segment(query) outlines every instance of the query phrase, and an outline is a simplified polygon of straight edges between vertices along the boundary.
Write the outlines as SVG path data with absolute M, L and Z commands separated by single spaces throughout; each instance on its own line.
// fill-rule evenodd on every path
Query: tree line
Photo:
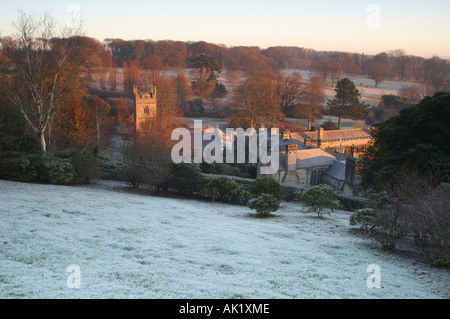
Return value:
M 319 72 L 325 77 L 330 77 L 332 83 L 342 75 L 364 75 L 373 79 L 376 85 L 385 80 L 411 80 L 431 83 L 437 91 L 448 82 L 450 71 L 449 61 L 436 56 L 428 59 L 407 54 L 403 49 L 398 49 L 379 53 L 373 56 L 357 53 L 316 51 L 312 49 L 297 47 L 278 46 L 265 49 L 243 46 L 231 47 L 221 44 L 214 44 L 203 41 L 195 42 L 138 40 L 128 41 L 117 39 L 106 39 L 103 43 L 91 38 L 84 38 L 88 42 L 95 42 L 99 49 L 99 54 L 108 60 L 106 64 L 112 64 L 118 67 L 134 64 L 141 68 L 188 68 L 192 67 L 191 59 L 203 54 L 216 58 L 220 66 L 232 70 L 240 70 L 252 75 L 257 75 L 271 70 L 294 69 L 310 70 Z
M 89 75 L 96 69 L 118 67 L 135 66 L 140 69 L 150 69 L 173 68 L 184 69 L 193 67 L 192 59 L 203 54 L 217 59 L 220 67 L 230 70 L 236 70 L 245 72 L 251 75 L 257 75 L 276 70 L 289 69 L 309 70 L 317 72 L 330 79 L 333 85 L 342 75 L 362 75 L 374 79 L 375 86 L 386 80 L 398 80 L 403 81 L 410 80 L 429 83 L 436 91 L 442 89 L 448 82 L 450 71 L 450 64 L 448 60 L 435 56 L 431 58 L 425 58 L 408 54 L 402 49 L 398 49 L 379 53 L 373 56 L 359 53 L 319 51 L 300 47 L 286 46 L 271 47 L 264 49 L 252 46 L 241 46 L 231 47 L 221 44 L 208 43 L 204 41 L 192 42 L 187 42 L 167 40 L 156 41 L 150 40 L 136 40 L 106 39 L 102 42 L 96 39 L 84 36 L 78 36 L 76 41 L 80 47 L 92 50 L 92 54 L 84 66 Z

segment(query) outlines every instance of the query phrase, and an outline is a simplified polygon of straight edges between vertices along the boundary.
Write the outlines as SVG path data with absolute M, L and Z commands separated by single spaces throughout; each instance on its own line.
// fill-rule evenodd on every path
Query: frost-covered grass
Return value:
M 432 268 L 413 259 L 379 250 L 371 242 L 352 231 L 348 225 L 349 212 L 338 212 L 321 220 L 301 213 L 298 204 L 284 202 L 274 218 L 262 219 L 253 217 L 249 208 L 189 200 L 147 196 L 106 189 L 102 186 L 78 187 L 26 184 L 0 180 L 0 298 L 274 298 L 449 298 L 449 270 Z M 372 263 L 381 267 L 381 289 L 368 289 L 366 282 L 368 275 L 365 270 Z M 67 266 L 77 264 L 81 272 L 81 287 L 77 289 L 67 287 Z

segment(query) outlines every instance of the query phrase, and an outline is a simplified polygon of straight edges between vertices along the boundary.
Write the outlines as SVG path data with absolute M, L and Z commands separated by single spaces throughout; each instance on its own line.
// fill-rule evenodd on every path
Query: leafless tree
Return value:
M 282 110 L 286 113 L 290 111 L 290 110 L 294 105 L 298 104 L 302 96 L 303 87 L 302 78 L 300 74 L 296 73 L 292 75 L 285 75 L 279 72 L 274 79 L 276 91 L 279 97 Z
M 314 75 L 310 80 L 305 86 L 303 92 L 297 112 L 296 116 L 300 118 L 306 118 L 308 122 L 307 127 L 309 132 L 311 129 L 311 123 L 320 117 L 323 109 L 325 97 L 324 90 L 325 85 L 325 81 L 321 75 Z
M 14 106 L 20 110 L 28 125 L 39 137 L 41 152 L 45 153 L 47 149 L 45 132 L 54 112 L 63 101 L 66 94 L 73 89 L 74 83 L 79 73 L 79 69 L 75 64 L 79 62 L 82 57 L 78 55 L 71 55 L 70 38 L 79 33 L 80 28 L 65 28 L 56 38 L 54 19 L 48 14 L 38 17 L 20 11 L 17 23 L 13 24 L 17 32 L 10 41 L 1 41 L 3 51 L 11 63 L 7 74 L 8 80 L 2 89 Z

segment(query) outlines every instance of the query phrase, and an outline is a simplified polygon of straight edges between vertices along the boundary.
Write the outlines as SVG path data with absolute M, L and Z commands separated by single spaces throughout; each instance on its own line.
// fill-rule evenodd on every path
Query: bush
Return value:
M 201 190 L 201 194 L 206 197 L 212 197 L 213 201 L 216 199 L 220 200 L 224 202 L 228 202 L 230 195 L 233 190 L 238 188 L 237 183 L 232 179 L 228 177 L 224 176 L 218 177 L 212 177 L 207 179 L 204 183 L 204 185 Z
M 0 154 L 0 178 L 2 178 L 24 182 L 33 182 L 57 184 L 88 183 L 94 178 L 98 177 L 100 171 L 95 157 L 74 151 L 60 153 L 55 155 L 47 154 L 32 154 L 12 152 Z
M 363 231 L 368 232 L 374 227 L 375 223 L 376 216 L 376 212 L 374 209 L 370 208 L 364 208 L 358 210 L 350 216 L 350 225 L 353 226 L 359 226 Z
M 369 207 L 357 210 L 350 218 L 350 225 L 354 226 L 358 226 L 363 230 L 367 232 L 368 236 L 379 243 L 383 249 L 390 250 L 394 249 L 397 241 L 405 235 L 406 231 L 405 226 L 407 222 L 403 203 L 394 197 L 390 197 L 386 192 L 371 194 L 368 204 Z
M 219 191 L 216 187 L 212 180 L 208 180 L 210 181 L 207 181 L 204 187 L 200 190 L 200 194 L 205 197 L 210 198 L 208 197 L 212 198 L 212 201 L 215 202 L 215 199 L 220 198 L 220 194 Z
M 98 178 L 100 175 L 100 167 L 95 157 L 79 153 L 77 153 L 73 158 L 72 156 L 71 162 L 75 170 L 75 182 L 78 183 L 89 184 L 91 180 Z
M 158 156 L 156 155 L 151 158 L 145 160 L 142 156 L 137 160 L 131 160 L 129 164 L 123 168 L 122 173 L 124 180 L 128 182 L 132 187 L 137 188 L 142 185 L 153 188 L 153 190 L 157 192 L 161 189 L 168 189 L 169 177 L 171 170 L 171 166 L 172 162 L 164 156 Z
M 5 152 L 0 154 L 0 177 L 1 179 L 12 180 L 20 180 L 18 174 L 18 170 L 19 158 L 24 157 L 26 154 L 18 152 Z
M 100 168 L 100 178 L 105 180 L 109 180 L 124 181 L 124 177 L 123 174 L 122 174 L 125 168 L 125 164 L 122 162 L 102 157 L 98 157 L 97 162 Z
M 203 176 L 197 167 L 192 164 L 188 163 L 182 163 L 178 164 L 172 163 L 172 165 L 169 177 L 169 181 L 168 186 L 176 190 L 179 194 L 190 195 L 197 193 L 201 190 L 205 181 Z
M 59 184 L 69 184 L 74 182 L 74 169 L 70 161 L 46 154 L 7 153 L 9 154 L 2 154 L 0 161 L 0 176 L 2 178 L 24 182 L 33 182 Z
M 332 210 L 339 208 L 339 203 L 337 194 L 331 186 L 322 184 L 323 185 L 304 187 L 306 188 L 301 189 L 296 192 L 296 198 L 302 202 L 308 209 L 309 212 L 317 213 L 318 218 L 322 218 L 324 212 L 326 211 L 330 214 Z
M 40 177 L 40 181 L 49 183 L 54 184 L 70 184 L 75 181 L 74 174 L 74 167 L 69 161 L 61 159 L 48 157 L 43 163 L 42 171 L 40 172 L 41 176 Z
M 434 266 L 448 266 L 450 263 L 450 204 L 450 184 L 442 184 L 435 188 L 429 190 L 414 198 L 412 204 L 408 208 L 407 215 L 408 225 L 408 231 L 412 234 L 414 241 L 426 262 Z
M 277 180 L 272 177 L 268 176 L 265 177 L 261 179 L 257 179 L 252 185 L 250 189 L 252 193 L 256 196 L 258 196 L 264 194 L 268 194 L 273 195 L 276 199 L 281 199 L 281 186 L 278 182 Z
M 74 173 L 74 183 L 89 184 L 91 180 L 98 178 L 101 170 L 96 157 L 77 151 L 68 151 L 55 154 L 56 157 L 64 159 L 69 161 L 73 165 Z
M 406 220 L 404 218 L 403 211 L 392 207 L 393 206 L 387 206 L 391 208 L 388 208 L 379 210 L 375 210 L 375 216 L 373 225 L 371 225 L 368 233 L 370 237 L 377 241 L 383 249 L 389 250 L 393 250 L 396 246 L 396 242 L 405 235 L 405 224 Z
M 324 130 L 337 130 L 337 125 L 333 121 L 329 120 L 328 121 L 323 123 L 321 126 Z
M 229 196 L 229 202 L 236 205 L 247 205 L 249 201 L 253 198 L 252 194 L 245 188 L 241 186 L 232 190 Z
M 277 211 L 279 208 L 279 201 L 277 198 L 270 194 L 262 194 L 254 198 L 250 199 L 247 205 L 249 208 L 255 210 L 258 215 L 264 216 L 268 216 L 273 212 Z
M 145 164 L 144 161 L 140 160 L 131 163 L 123 168 L 122 173 L 123 178 L 130 186 L 134 188 L 138 188 L 141 184 L 143 184 L 148 180 L 146 171 L 147 169 Z

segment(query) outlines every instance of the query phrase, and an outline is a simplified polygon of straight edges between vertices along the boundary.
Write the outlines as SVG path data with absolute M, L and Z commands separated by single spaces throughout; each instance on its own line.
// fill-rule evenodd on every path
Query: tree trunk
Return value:
M 45 154 L 46 152 L 46 146 L 45 135 L 44 131 L 41 131 L 39 134 L 40 143 L 41 153 Z
M 338 119 L 338 130 L 342 129 L 341 128 L 341 116 L 339 116 Z

